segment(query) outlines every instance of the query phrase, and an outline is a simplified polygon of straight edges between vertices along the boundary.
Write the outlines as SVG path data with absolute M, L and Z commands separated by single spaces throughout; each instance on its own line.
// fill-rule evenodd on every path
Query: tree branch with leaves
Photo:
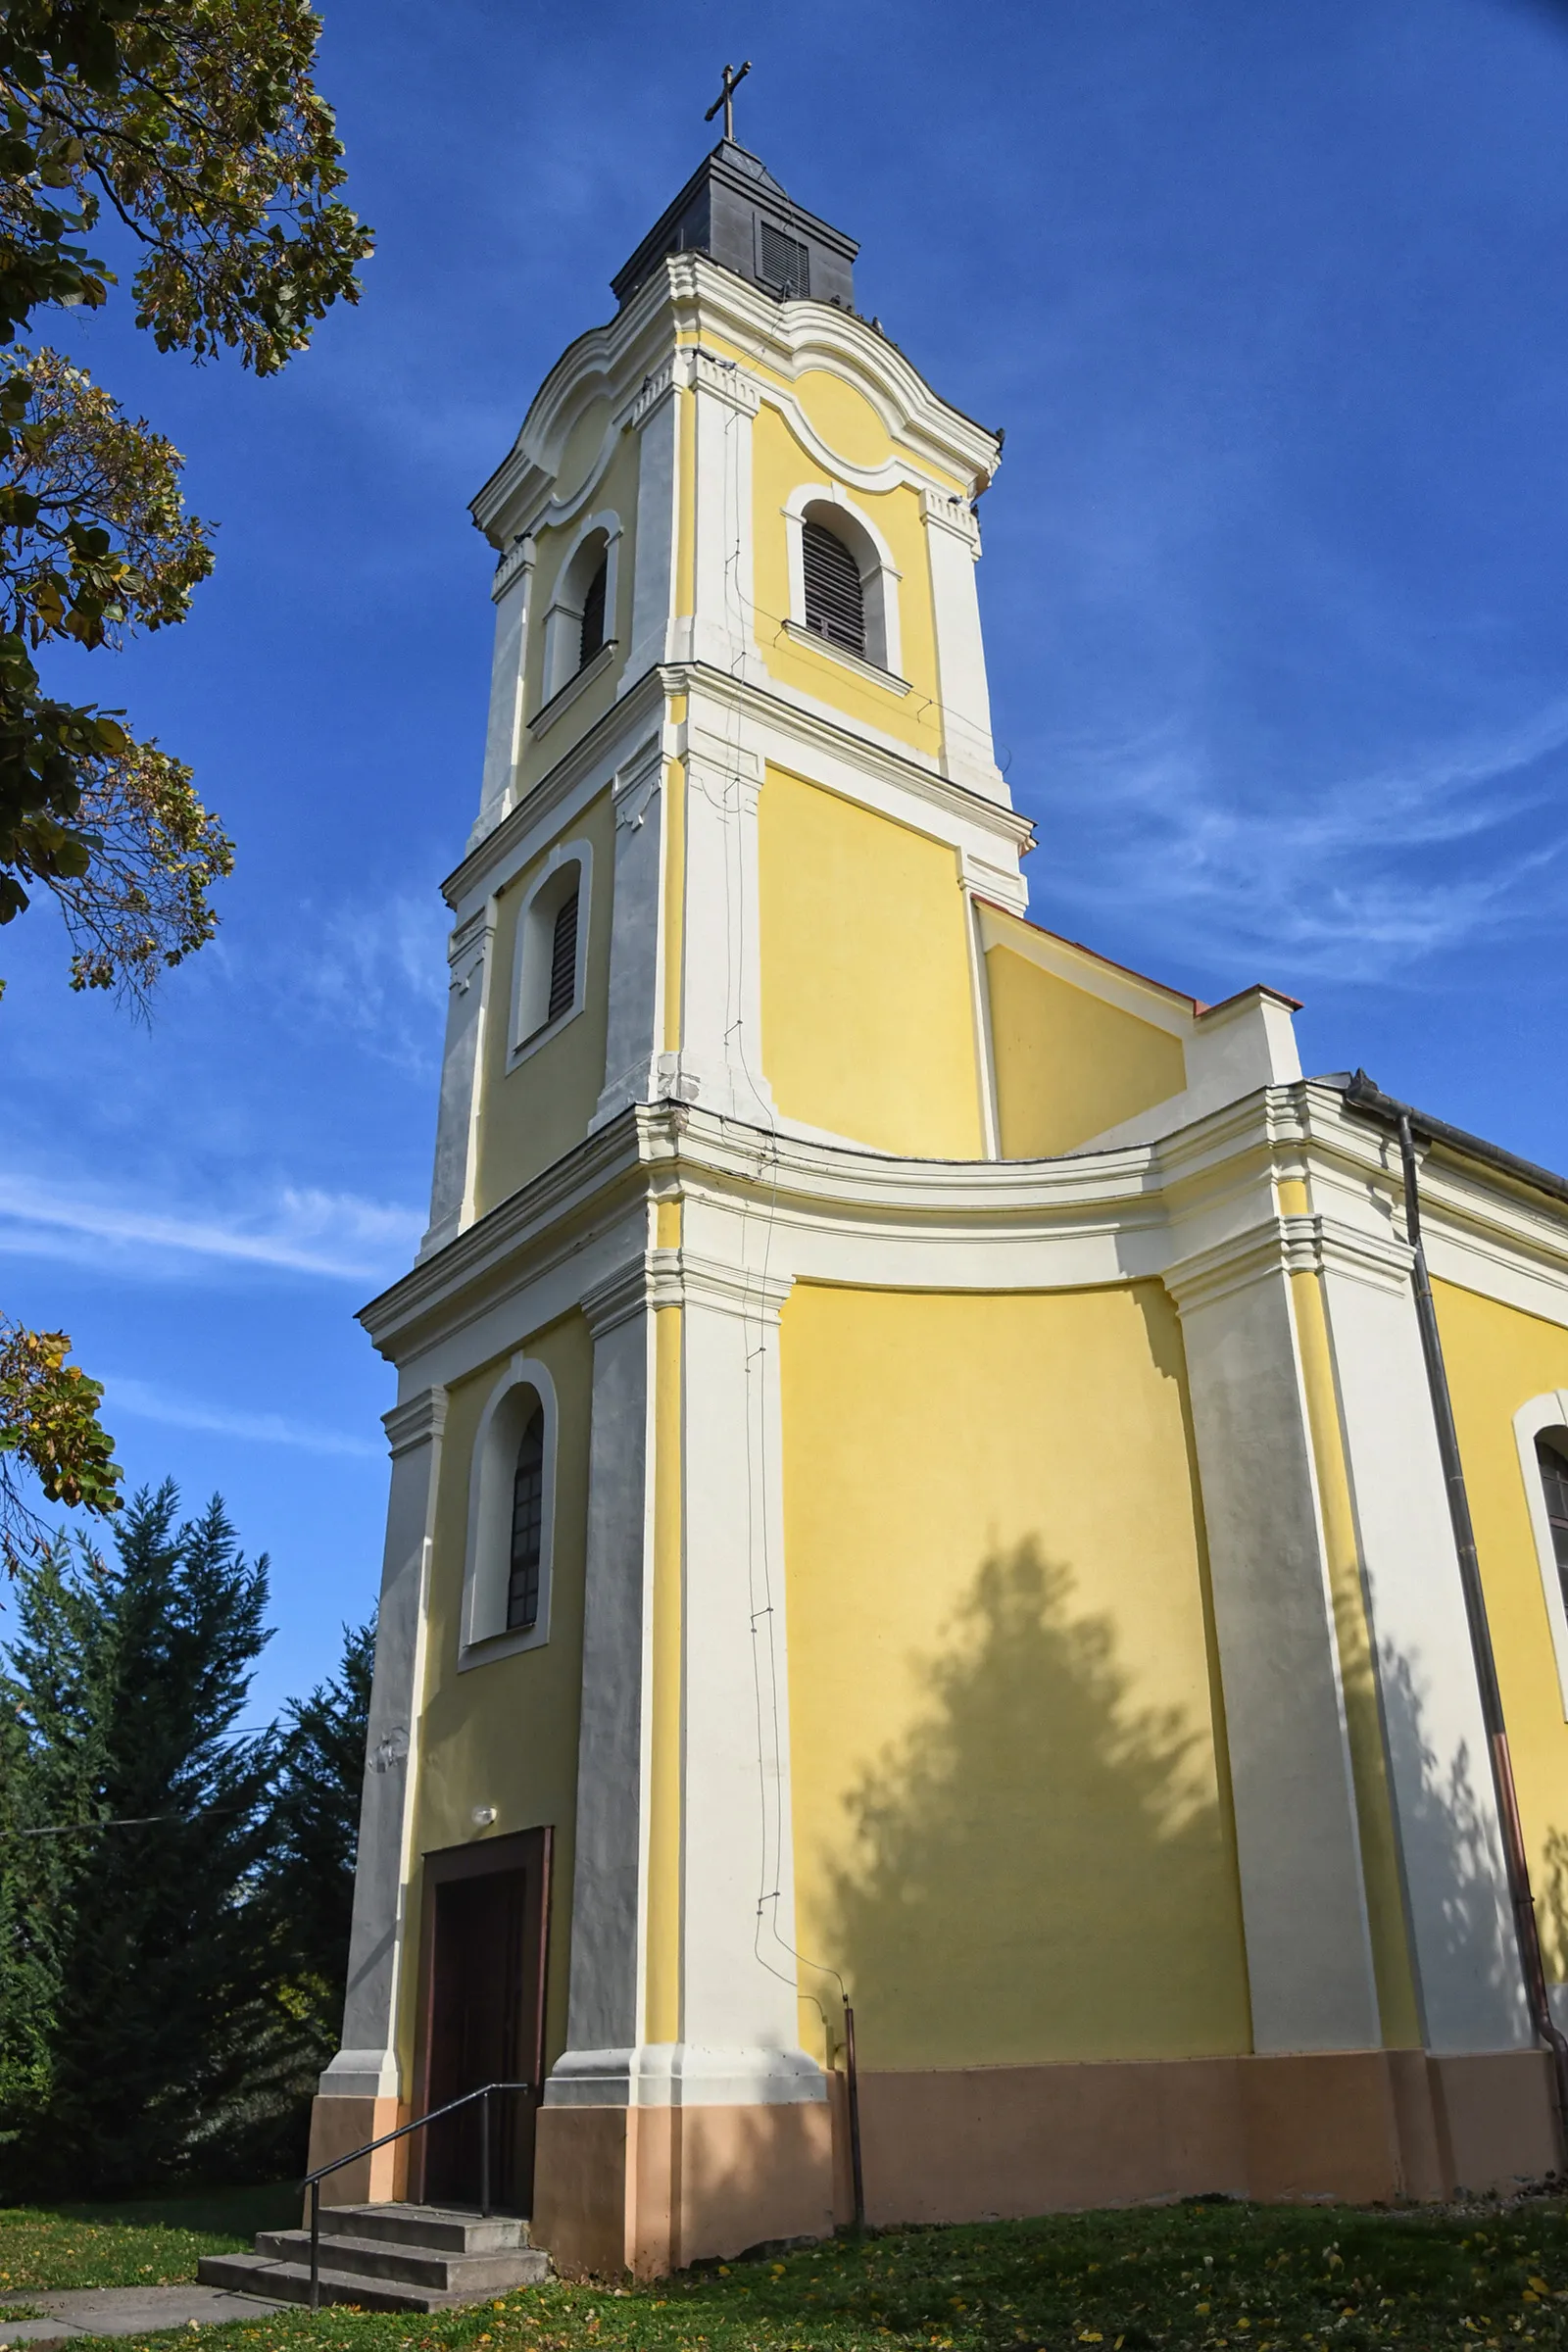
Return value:
M 127 730 L 124 711 L 67 702 L 47 692 L 34 657 L 58 641 L 93 651 L 179 621 L 214 562 L 208 526 L 184 510 L 179 452 L 57 351 L 17 342 L 40 308 L 103 305 L 117 274 L 83 241 L 110 222 L 133 244 L 136 319 L 162 349 L 204 360 L 226 348 L 262 376 L 283 368 L 336 302 L 358 300 L 357 269 L 372 239 L 339 195 L 346 175 L 332 112 L 312 80 L 320 21 L 301 0 L 0 0 L 0 351 L 10 348 L 9 373 L 0 382 L 0 926 L 15 920 L 43 890 L 61 912 L 72 947 L 71 985 L 110 990 L 144 1016 L 159 977 L 214 936 L 213 886 L 232 869 L 232 847 L 179 760 Z M 45 1496 L 106 1514 L 119 1504 L 110 1443 L 96 1424 L 98 1387 L 66 1361 L 70 1342 L 0 1320 L 0 1553 L 35 1532 L 15 1474 L 22 1463 L 42 1478 Z

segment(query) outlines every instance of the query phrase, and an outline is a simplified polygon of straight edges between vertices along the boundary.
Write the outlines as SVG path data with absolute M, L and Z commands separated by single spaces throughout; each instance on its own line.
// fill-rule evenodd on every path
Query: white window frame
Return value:
M 529 885 L 518 911 L 514 943 L 508 1070 L 514 1068 L 556 1036 L 583 1010 L 586 1000 L 588 941 L 592 906 L 592 846 L 586 839 L 579 838 L 555 846 Z M 572 1002 L 551 1021 L 540 1018 L 547 1005 L 556 913 L 568 892 L 564 869 L 577 868 L 578 911 Z
M 557 1480 L 558 1402 L 551 1375 L 543 1363 L 521 1351 L 514 1355 L 489 1394 L 476 1431 L 472 1455 L 458 1666 L 463 1671 L 546 1644 L 550 1632 Z M 517 1454 L 526 1420 L 531 1414 L 530 1396 L 544 1411 L 542 1520 L 538 1615 L 532 1629 L 507 1629 L 506 1613 L 511 1565 L 512 1517 Z
M 1568 1618 L 1536 1453 L 1537 1438 L 1559 1427 L 1568 1433 L 1568 1390 L 1541 1394 L 1520 1407 L 1512 1418 L 1552 1642 L 1564 1719 L 1568 1721 Z
M 824 510 L 823 520 L 838 533 L 855 558 L 859 570 L 866 629 L 865 663 L 895 679 L 902 680 L 902 641 L 899 591 L 902 574 L 880 530 L 838 483 L 803 483 L 791 494 L 782 510 L 786 527 L 791 625 L 804 632 L 807 624 L 804 560 L 804 525 L 814 508 Z M 856 656 L 809 631 L 809 641 L 856 662 Z
M 623 526 L 613 511 L 604 510 L 587 518 L 578 528 L 560 564 L 543 623 L 543 658 L 541 683 L 541 710 L 581 671 L 581 630 L 587 592 L 602 556 L 606 564 L 605 641 L 602 653 L 607 660 L 616 640 L 618 559 Z

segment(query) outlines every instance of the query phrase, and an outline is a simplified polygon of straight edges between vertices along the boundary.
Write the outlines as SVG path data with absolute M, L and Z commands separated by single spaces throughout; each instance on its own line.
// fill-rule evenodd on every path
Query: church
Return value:
M 1223 2191 L 1255 2199 L 1422 2200 L 1508 2185 L 1562 2165 L 1568 1942 L 1568 1185 L 1348 1074 L 1302 1076 L 1288 997 L 1254 984 L 1209 1005 L 1030 921 L 1025 822 L 994 759 L 977 564 L 1002 439 L 945 401 L 855 300 L 855 239 L 803 209 L 726 134 L 612 279 L 614 314 L 558 359 L 471 512 L 496 554 L 493 679 L 477 818 L 449 878 L 451 983 L 429 1229 L 414 1265 L 362 1318 L 399 1378 L 345 2034 L 313 2110 L 317 2165 L 489 2082 L 507 2082 L 492 2188 L 564 2273 L 644 2275 L 845 2224 L 952 2221 Z M 377 2148 L 337 2183 L 367 2201 L 475 2199 L 473 2131 L 452 2120 Z

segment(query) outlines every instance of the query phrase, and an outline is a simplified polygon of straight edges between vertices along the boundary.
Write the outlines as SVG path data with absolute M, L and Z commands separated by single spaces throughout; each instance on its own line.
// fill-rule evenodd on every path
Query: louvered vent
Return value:
M 546 1021 L 552 1021 L 571 1007 L 575 992 L 579 893 L 574 891 L 562 905 L 556 915 L 553 935 L 549 993 Z
M 514 1477 L 507 1620 L 508 1630 L 531 1630 L 538 1620 L 543 1523 L 544 1420 L 542 1407 L 536 1407 L 527 1425 L 520 1444 Z
M 606 612 L 608 562 L 607 556 L 600 564 L 587 589 L 582 621 L 579 666 L 584 666 L 602 650 L 606 635 Z
M 809 297 L 809 251 L 808 246 L 764 221 L 760 221 L 760 274 L 767 284 L 777 289 L 785 299 Z
M 858 568 L 851 551 L 833 531 L 808 519 L 802 525 L 806 626 L 833 643 L 863 657 L 866 651 L 863 598 Z

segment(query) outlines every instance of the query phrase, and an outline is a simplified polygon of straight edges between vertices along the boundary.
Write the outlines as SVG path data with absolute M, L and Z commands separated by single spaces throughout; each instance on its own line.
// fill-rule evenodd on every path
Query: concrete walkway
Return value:
M 205 2327 L 237 2320 L 265 2318 L 280 2310 L 280 2305 L 219 2288 L 192 2283 L 167 2286 L 33 2291 L 20 2290 L 0 2299 L 0 2310 L 8 2304 L 49 2315 L 35 2319 L 8 2321 L 0 2317 L 0 2352 L 11 2346 L 59 2342 L 74 2336 L 109 2336 L 142 2334 L 172 2328 Z

